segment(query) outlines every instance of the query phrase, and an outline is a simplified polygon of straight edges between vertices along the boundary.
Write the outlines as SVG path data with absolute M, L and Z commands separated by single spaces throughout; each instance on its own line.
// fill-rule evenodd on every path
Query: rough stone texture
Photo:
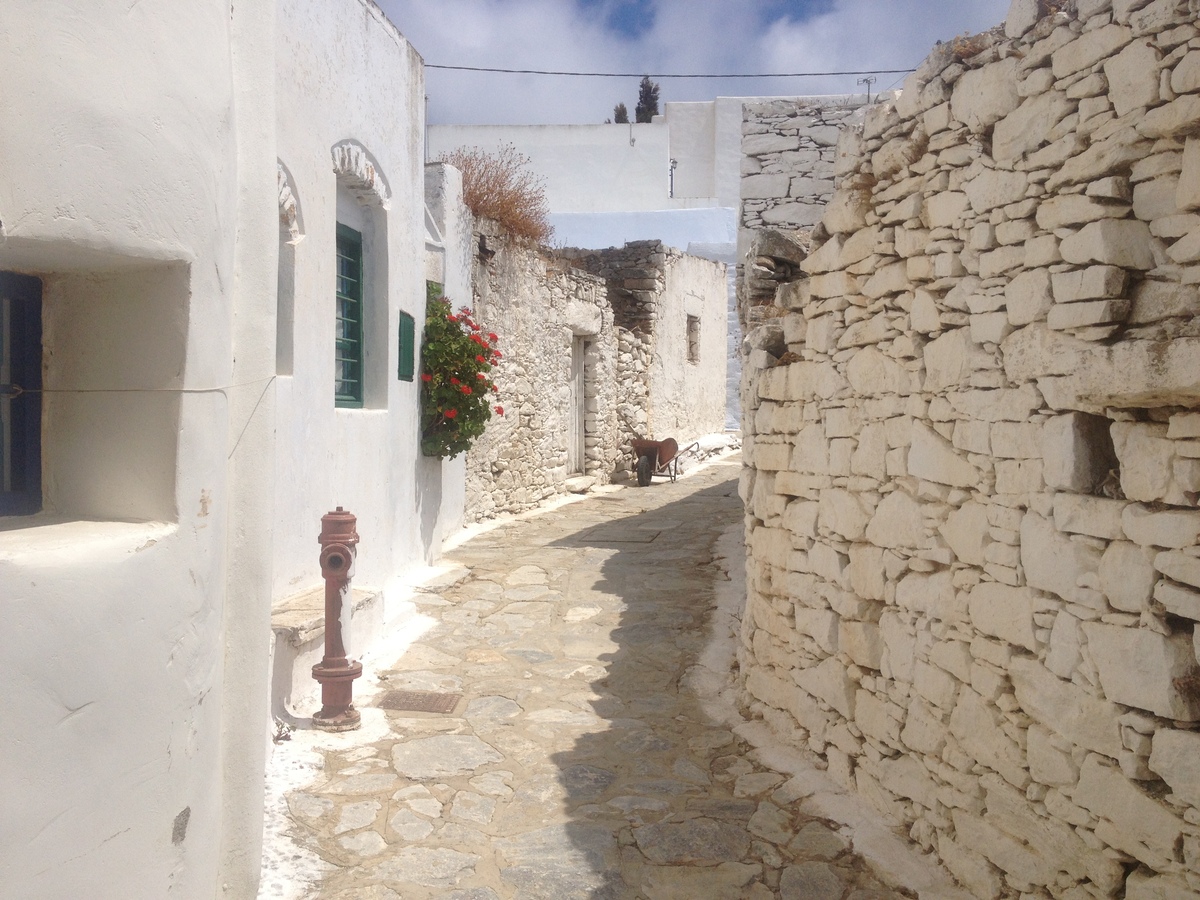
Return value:
M 750 455 L 748 478 L 760 482 L 747 512 L 749 590 L 741 659 L 749 703 L 786 738 L 825 756 L 834 775 L 859 790 L 983 898 L 1176 897 L 1200 890 L 1200 770 L 1193 724 L 1200 715 L 1200 375 L 1200 215 L 1200 35 L 1193 5 L 1177 0 L 1013 0 L 1004 28 L 940 45 L 904 85 L 850 123 L 840 143 L 832 203 L 811 237 L 809 261 L 779 295 L 807 327 L 793 327 L 788 372 L 747 368 L 743 384 L 746 440 L 791 450 L 784 468 L 767 471 Z M 795 516 L 773 514 L 784 503 L 797 504 Z M 866 635 L 878 638 L 878 654 L 867 653 Z M 802 503 L 822 516 L 799 516 Z
M 690 362 L 686 317 L 694 313 L 705 330 L 724 323 L 724 315 L 704 315 L 725 309 L 727 289 L 721 265 L 670 249 L 657 241 L 632 242 L 623 248 L 601 251 L 562 250 L 551 253 L 513 239 L 491 221 L 476 221 L 476 244 L 482 248 L 477 264 L 474 305 L 477 319 L 498 337 L 503 356 L 494 374 L 504 415 L 495 417 L 467 454 L 466 516 L 479 521 L 506 512 L 520 512 L 571 490 L 570 479 L 581 474 L 602 485 L 624 477 L 634 462 L 628 446 L 633 437 L 676 438 L 682 447 L 696 437 L 723 430 L 723 335 L 702 334 L 698 348 L 705 366 Z M 573 427 L 570 384 L 573 345 L 583 341 L 583 460 L 571 460 L 569 436 Z

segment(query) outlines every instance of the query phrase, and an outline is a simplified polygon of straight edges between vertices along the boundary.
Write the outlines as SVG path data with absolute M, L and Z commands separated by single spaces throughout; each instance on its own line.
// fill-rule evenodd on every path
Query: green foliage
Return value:
M 422 345 L 421 402 L 421 450 L 425 456 L 452 458 L 469 449 L 474 440 L 482 434 L 493 413 L 492 396 L 498 391 L 489 374 L 502 355 L 496 347 L 497 335 L 483 332 L 465 306 L 455 315 L 449 300 L 442 297 L 429 301 Z M 494 406 L 495 414 L 504 415 L 502 406 Z
M 655 115 L 659 115 L 659 98 L 660 88 L 658 84 L 650 80 L 649 76 L 644 76 L 640 82 L 638 102 L 635 108 L 635 122 L 640 123 L 650 123 Z
M 617 124 L 628 124 L 630 120 L 627 108 L 623 102 L 620 102 L 614 106 L 613 115 L 613 122 Z

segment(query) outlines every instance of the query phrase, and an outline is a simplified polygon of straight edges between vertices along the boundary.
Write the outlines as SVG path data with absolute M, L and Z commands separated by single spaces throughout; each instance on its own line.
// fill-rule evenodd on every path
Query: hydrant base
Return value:
M 312 717 L 313 728 L 328 732 L 343 732 L 357 729 L 361 727 L 361 714 L 352 706 L 351 706 L 341 711 L 323 709 Z

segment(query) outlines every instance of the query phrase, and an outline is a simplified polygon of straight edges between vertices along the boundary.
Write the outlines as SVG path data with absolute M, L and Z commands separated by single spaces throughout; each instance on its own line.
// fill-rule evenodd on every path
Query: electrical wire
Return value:
M 906 74 L 916 70 L 906 69 L 824 72 L 728 74 L 688 74 L 642 73 L 581 72 L 442 65 L 426 63 L 425 68 L 457 71 L 580 77 L 638 78 L 645 77 L 657 79 L 725 79 L 853 76 L 877 74 Z

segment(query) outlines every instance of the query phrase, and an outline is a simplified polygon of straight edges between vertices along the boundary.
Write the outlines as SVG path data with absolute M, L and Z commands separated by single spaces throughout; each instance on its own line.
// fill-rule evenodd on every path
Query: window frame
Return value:
M 700 354 L 701 320 L 699 315 L 686 314 L 685 327 L 685 333 L 687 361 L 691 364 L 700 364 Z
M 42 283 L 40 278 L 3 271 L 0 275 L 0 352 L 7 359 L 0 359 L 0 404 L 4 405 L 6 414 L 0 422 L 7 424 L 7 434 L 0 434 L 0 465 L 5 466 L 0 471 L 0 517 L 34 515 L 42 510 L 42 374 L 43 344 Z
M 363 409 L 365 400 L 366 293 L 363 279 L 364 269 L 363 233 L 338 221 L 336 229 L 335 252 L 335 284 L 334 391 L 335 407 Z M 348 294 L 343 291 L 342 259 L 350 261 L 356 269 L 356 292 Z M 346 361 L 357 367 L 356 378 L 342 378 L 342 365 Z M 343 314 L 343 304 L 352 304 L 357 310 L 357 321 Z M 356 326 L 354 335 L 343 334 L 343 321 Z M 350 392 L 339 392 L 339 388 L 349 382 L 356 383 L 357 389 Z

